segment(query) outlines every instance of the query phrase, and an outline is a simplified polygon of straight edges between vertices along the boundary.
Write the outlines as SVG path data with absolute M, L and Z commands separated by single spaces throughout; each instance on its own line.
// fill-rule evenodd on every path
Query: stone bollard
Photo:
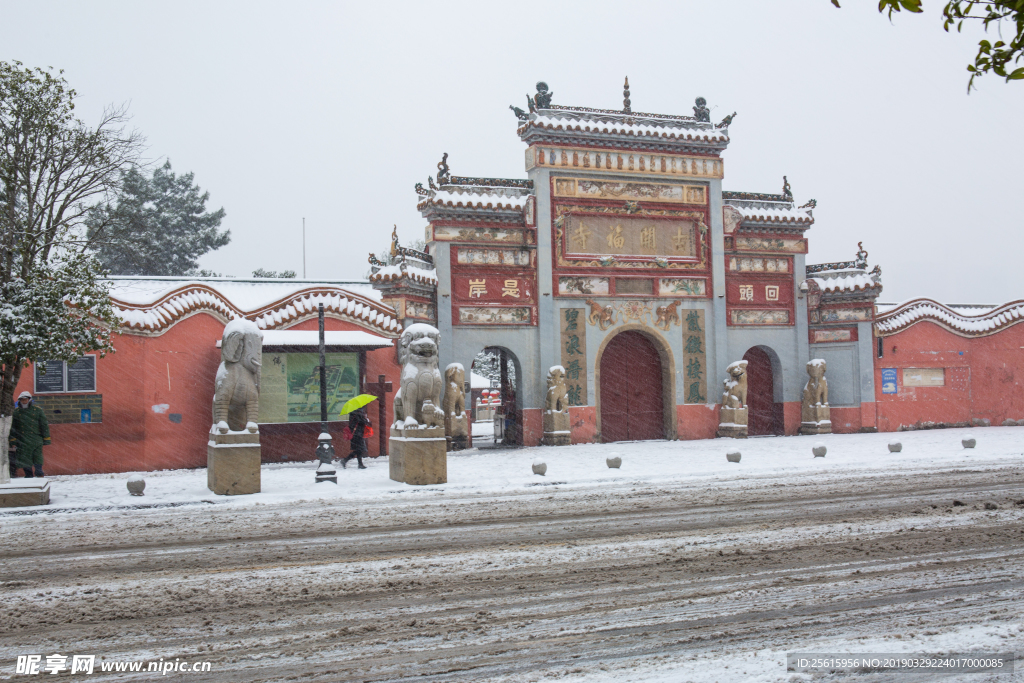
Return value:
M 542 476 L 546 474 L 547 466 L 544 462 L 538 459 L 533 462 L 532 466 L 532 470 L 535 475 L 540 475 Z
M 733 463 L 739 463 L 741 460 L 741 453 L 739 450 L 733 449 L 727 452 L 727 461 Z
M 621 457 L 616 456 L 606 458 L 606 463 L 608 468 L 620 468 L 622 461 Z
M 825 458 L 827 451 L 827 449 L 824 443 L 820 442 L 816 442 L 812 448 L 812 452 L 815 458 L 820 457 Z
M 890 441 L 888 444 L 888 448 L 890 453 L 897 453 L 901 452 L 902 448 L 901 442 L 897 441 Z
M 143 496 L 146 485 L 144 478 L 140 475 L 136 474 L 128 478 L 127 485 L 128 490 L 132 496 Z
M 968 436 L 964 436 L 962 439 L 962 444 L 965 449 L 971 449 L 975 448 L 976 444 L 976 439 L 972 437 Z

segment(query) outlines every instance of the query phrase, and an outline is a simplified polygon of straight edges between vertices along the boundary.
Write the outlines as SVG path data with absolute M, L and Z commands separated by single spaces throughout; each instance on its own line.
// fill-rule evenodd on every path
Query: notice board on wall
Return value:
M 320 382 L 318 353 L 264 352 L 261 377 L 259 421 L 263 423 L 320 422 Z M 359 370 L 359 354 L 355 352 L 327 353 L 325 357 L 328 420 L 341 420 L 340 411 L 345 402 L 360 393 Z

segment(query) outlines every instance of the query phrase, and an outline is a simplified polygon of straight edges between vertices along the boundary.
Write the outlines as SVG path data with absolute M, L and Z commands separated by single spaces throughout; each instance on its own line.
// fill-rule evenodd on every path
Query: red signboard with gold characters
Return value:
M 534 302 L 534 278 L 532 273 L 522 272 L 507 272 L 499 274 L 486 273 L 460 274 L 452 278 L 453 293 L 456 301 L 471 303 L 518 304 Z

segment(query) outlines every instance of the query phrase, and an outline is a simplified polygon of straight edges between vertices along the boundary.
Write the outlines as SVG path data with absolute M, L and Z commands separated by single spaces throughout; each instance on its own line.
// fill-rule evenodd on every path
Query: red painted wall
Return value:
M 102 423 L 51 425 L 52 444 L 44 449 L 44 470 L 49 474 L 81 474 L 203 467 L 206 463 L 206 445 L 212 418 L 213 381 L 220 361 L 220 350 L 215 347 L 225 325 L 209 314 L 199 313 L 180 321 L 160 336 L 117 335 L 114 340 L 116 352 L 97 361 L 97 392 L 103 395 Z M 286 454 L 296 460 L 296 438 L 309 439 L 308 460 L 313 460 L 319 424 L 266 425 L 261 431 L 264 461 L 278 461 Z M 391 400 L 398 388 L 400 374 L 391 348 L 367 352 L 366 375 L 373 381 L 382 373 L 395 385 L 387 404 L 388 424 L 393 419 Z M 347 454 L 348 444 L 340 437 L 344 423 L 333 423 L 331 430 L 338 454 Z M 328 316 L 324 327 L 329 330 L 364 330 L 359 326 Z M 24 370 L 15 395 L 25 390 L 34 392 L 32 368 Z M 317 320 L 307 320 L 288 329 L 317 329 Z M 368 440 L 369 455 L 378 455 L 377 436 Z M 379 428 L 376 410 L 372 407 L 367 410 L 375 430 Z M 171 414 L 181 414 L 180 424 L 170 421 Z
M 1024 420 L 1024 324 L 1013 325 L 991 335 L 975 338 L 961 337 L 930 321 L 922 321 L 900 332 L 883 338 L 884 355 L 874 361 L 878 431 L 895 431 L 901 426 L 914 425 L 920 422 L 950 423 L 967 422 L 973 419 L 989 419 L 992 425 L 1000 425 L 1005 419 Z M 903 387 L 903 368 L 945 368 L 945 387 Z M 883 368 L 897 368 L 897 394 L 882 394 L 881 372 Z
M 710 408 L 702 404 L 695 405 L 676 405 L 677 425 L 677 434 L 679 439 L 687 440 L 715 438 L 716 433 L 719 423 L 720 406 L 715 405 Z
M 597 443 L 596 406 L 572 406 L 569 409 L 570 417 L 571 443 Z

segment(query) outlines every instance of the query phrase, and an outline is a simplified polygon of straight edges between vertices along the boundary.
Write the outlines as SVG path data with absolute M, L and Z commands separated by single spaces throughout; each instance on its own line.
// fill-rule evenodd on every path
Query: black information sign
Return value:
M 78 359 L 78 362 L 67 364 L 67 392 L 96 392 L 96 357 L 92 355 L 87 355 Z
M 36 393 L 49 393 L 64 392 L 64 365 L 63 361 L 37 361 L 35 364 L 35 389 Z

